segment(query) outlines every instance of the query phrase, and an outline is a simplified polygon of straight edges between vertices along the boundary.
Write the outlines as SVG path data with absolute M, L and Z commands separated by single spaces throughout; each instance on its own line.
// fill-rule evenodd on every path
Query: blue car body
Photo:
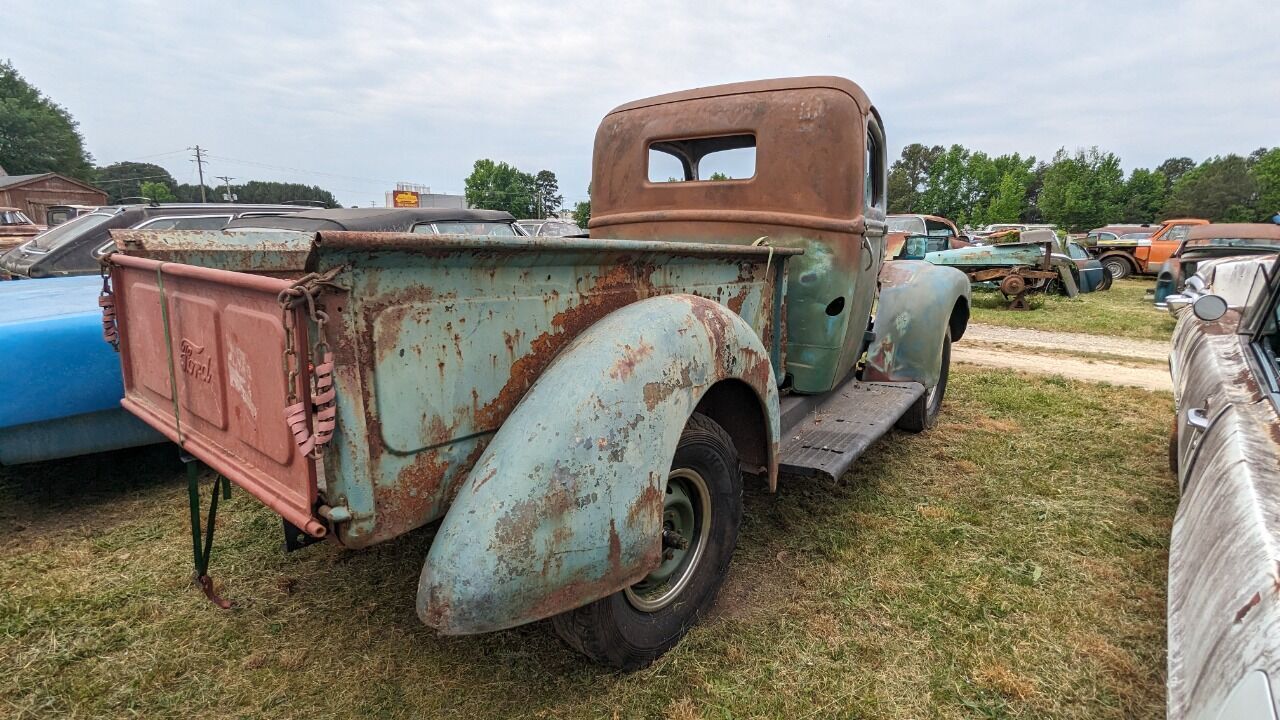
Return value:
M 12 465 L 162 442 L 165 438 L 120 407 L 123 390 L 118 354 L 103 340 L 101 314 L 96 299 L 103 283 L 100 278 L 89 276 L 0 283 L 0 368 L 4 369 L 5 393 L 0 406 L 0 465 Z

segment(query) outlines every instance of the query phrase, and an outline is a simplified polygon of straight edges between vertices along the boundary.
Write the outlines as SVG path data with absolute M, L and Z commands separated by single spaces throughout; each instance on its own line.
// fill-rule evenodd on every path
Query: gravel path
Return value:
M 953 346 L 952 360 L 956 362 L 1041 374 L 1053 374 L 1073 379 L 1139 387 L 1150 390 L 1172 391 L 1168 368 L 1148 362 L 1168 358 L 1168 343 L 1075 333 L 1064 333 L 976 324 L 970 324 L 962 340 Z M 1060 353 L 1100 353 L 1134 358 L 1140 362 L 1128 363 L 1069 356 Z

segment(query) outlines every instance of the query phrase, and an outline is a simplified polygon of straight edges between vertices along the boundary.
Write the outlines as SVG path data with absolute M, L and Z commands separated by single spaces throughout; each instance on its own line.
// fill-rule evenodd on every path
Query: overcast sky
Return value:
M 1280 3 L 1276 0 L 1158 1 L 1061 3 L 972 0 L 968 2 L 696 2 L 494 2 L 489 4 L 385 2 L 359 9 L 355 3 L 9 2 L 1 51 L 27 79 L 74 115 L 97 164 L 133 160 L 160 163 L 181 182 L 195 182 L 188 146 L 199 144 L 211 153 L 206 175 L 319 184 L 347 204 L 380 203 L 396 181 L 421 182 L 436 191 L 460 193 L 474 159 L 505 160 L 530 173 L 546 168 L 556 172 L 567 203 L 585 198 L 594 128 L 604 113 L 622 102 L 664 92 L 734 81 L 811 74 L 840 74 L 861 84 L 884 116 L 892 157 L 907 143 L 960 144 L 994 154 L 1016 151 L 1046 159 L 1058 148 L 1097 145 L 1120 155 L 1126 167 L 1152 166 L 1170 156 L 1204 157 L 1280 144 Z

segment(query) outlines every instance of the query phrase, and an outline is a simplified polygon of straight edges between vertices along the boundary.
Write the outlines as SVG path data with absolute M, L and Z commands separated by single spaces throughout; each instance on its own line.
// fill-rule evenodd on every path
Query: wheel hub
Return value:
M 710 493 L 704 479 L 696 472 L 687 468 L 673 471 L 669 477 L 663 506 L 661 543 L 662 557 L 660 565 L 639 582 L 624 590 L 628 602 L 639 611 L 653 612 L 671 603 L 688 584 L 695 572 L 709 534 L 711 510 Z

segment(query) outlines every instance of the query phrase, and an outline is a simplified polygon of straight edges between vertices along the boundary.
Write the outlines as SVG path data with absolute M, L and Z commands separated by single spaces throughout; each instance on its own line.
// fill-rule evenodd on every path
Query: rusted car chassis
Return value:
M 859 87 L 840 78 L 798 78 L 706 88 L 630 103 L 606 115 L 595 138 L 596 197 L 589 238 L 486 237 L 338 231 L 118 232 L 103 296 L 104 334 L 121 349 L 127 407 L 205 464 L 280 513 L 293 545 L 323 538 L 359 549 L 440 520 L 420 578 L 416 606 L 423 622 L 450 635 L 491 631 L 547 617 L 568 644 L 600 662 L 624 668 L 642 667 L 674 645 L 714 599 L 736 545 L 743 472 L 775 488 L 781 473 L 839 478 L 864 449 L 895 426 L 919 432 L 935 422 L 945 390 L 950 343 L 962 336 L 968 317 L 968 280 L 955 269 L 885 258 L 885 143 L 878 116 Z M 697 167 L 705 154 L 765 146 L 748 180 L 701 179 Z M 650 152 L 678 155 L 687 176 L 677 183 L 647 180 Z M 200 540 L 199 500 L 192 485 L 193 552 L 203 587 L 216 599 L 207 572 L 209 539 Z

